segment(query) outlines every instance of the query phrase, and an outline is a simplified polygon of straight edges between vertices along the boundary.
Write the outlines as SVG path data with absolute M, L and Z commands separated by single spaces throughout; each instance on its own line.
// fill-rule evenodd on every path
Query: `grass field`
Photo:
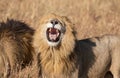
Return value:
M 40 18 L 45 14 L 51 13 L 55 13 L 60 15 L 67 16 L 75 25 L 78 32 L 78 39 L 85 38 L 102 35 L 105 34 L 119 34 L 120 28 L 120 0 L 58 0 L 60 1 L 56 0 L 0 0 L 0 20 L 6 20 L 7 18 L 12 19 L 13 17 L 13 19 L 25 21 L 27 23 L 32 27 L 35 28 L 40 25 L 38 23 Z
M 39 26 L 39 21 L 41 17 L 45 14 L 51 13 L 55 13 L 60 15 L 67 16 L 75 25 L 75 27 L 78 33 L 77 38 L 80 39 L 86 38 L 103 35 L 106 34 L 120 34 L 120 0 L 0 0 L 0 21 L 6 21 L 7 18 L 12 19 L 20 20 L 25 22 L 35 29 Z M 32 72 L 32 69 L 29 71 Z M 21 78 L 23 78 L 22 76 Z M 28 78 L 27 76 L 26 78 Z M 33 78 L 35 78 L 34 76 Z M 24 72 L 23 73 L 24 75 Z

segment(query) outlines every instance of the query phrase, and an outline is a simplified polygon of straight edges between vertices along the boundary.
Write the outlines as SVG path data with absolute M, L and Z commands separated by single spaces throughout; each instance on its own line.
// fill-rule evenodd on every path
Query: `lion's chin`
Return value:
M 53 46 L 54 47 L 59 45 L 60 41 L 54 42 L 47 41 L 49 46 Z

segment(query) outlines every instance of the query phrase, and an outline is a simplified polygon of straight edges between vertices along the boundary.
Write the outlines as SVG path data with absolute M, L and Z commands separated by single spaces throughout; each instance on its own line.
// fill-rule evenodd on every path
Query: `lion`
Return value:
M 100 37 L 96 37 L 80 40 L 79 41 L 76 37 L 76 32 L 74 26 L 70 20 L 66 17 L 65 16 L 61 16 L 54 14 L 49 14 L 44 16 L 43 17 L 40 21 L 40 24 L 38 28 L 37 28 L 33 37 L 33 44 L 35 51 L 37 54 L 38 63 L 40 71 L 39 73 L 39 77 L 44 78 L 103 78 L 107 76 L 106 73 L 110 71 L 113 75 L 114 78 L 120 78 L 120 60 L 119 62 L 120 56 L 120 47 L 119 49 L 120 43 L 120 36 L 116 35 L 105 35 Z
M 31 64 L 31 63 L 33 59 L 33 48 L 31 44 L 32 40 L 32 36 L 34 32 L 35 31 L 26 24 L 22 22 L 11 19 L 5 22 L 1 22 L 0 25 L 0 77 L 6 77 L 10 76 L 10 72 L 17 71 L 24 68 L 26 66 L 30 64 Z

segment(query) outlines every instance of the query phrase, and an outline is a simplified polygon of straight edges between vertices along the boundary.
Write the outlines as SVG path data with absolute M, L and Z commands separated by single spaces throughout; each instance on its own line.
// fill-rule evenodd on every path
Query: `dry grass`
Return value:
M 120 0 L 58 0 L 60 1 L 56 0 L 7 0 L 9 1 L 4 0 L 0 0 L 0 20 L 6 20 L 6 18 L 10 18 L 22 20 L 26 22 L 31 26 L 35 28 L 35 27 L 39 25 L 39 19 L 40 19 L 42 15 L 49 13 L 54 13 L 67 16 L 70 18 L 75 25 L 78 32 L 78 37 L 79 39 L 89 37 L 106 34 L 119 34 L 120 28 L 120 7 Z
M 32 27 L 35 28 L 38 26 L 39 26 L 39 19 L 45 14 L 50 13 L 54 13 L 66 16 L 70 18 L 75 25 L 76 29 L 78 32 L 78 39 L 81 39 L 90 37 L 97 36 L 105 34 L 120 34 L 120 0 L 0 0 L 0 21 L 6 20 L 8 18 L 13 18 L 13 19 L 25 21 L 27 23 Z M 29 70 L 29 71 L 33 72 L 30 70 Z M 26 78 L 28 77 L 23 77 Z M 33 78 L 35 78 L 34 76 Z
M 26 22 L 31 26 L 35 28 L 38 26 L 39 19 L 40 19 L 42 15 L 49 13 L 54 13 L 62 15 L 64 15 L 70 18 L 75 25 L 78 32 L 78 37 L 79 39 L 84 38 L 101 35 L 106 34 L 119 34 L 120 28 L 120 4 L 120 0 L 58 0 L 60 1 L 56 0 L 7 0 L 9 1 L 4 0 L 0 0 L 0 20 L 6 20 L 6 18 L 12 18 L 22 20 Z
M 14 71 L 11 73 L 10 78 L 38 78 L 38 69 L 36 65 L 31 65 L 33 66 L 28 66 L 24 69 L 18 72 L 14 72 Z

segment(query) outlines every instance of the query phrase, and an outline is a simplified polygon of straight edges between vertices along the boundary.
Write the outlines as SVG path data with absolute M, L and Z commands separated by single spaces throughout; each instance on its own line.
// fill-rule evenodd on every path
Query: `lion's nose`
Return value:
M 58 24 L 58 20 L 51 20 L 51 24 L 55 25 Z

